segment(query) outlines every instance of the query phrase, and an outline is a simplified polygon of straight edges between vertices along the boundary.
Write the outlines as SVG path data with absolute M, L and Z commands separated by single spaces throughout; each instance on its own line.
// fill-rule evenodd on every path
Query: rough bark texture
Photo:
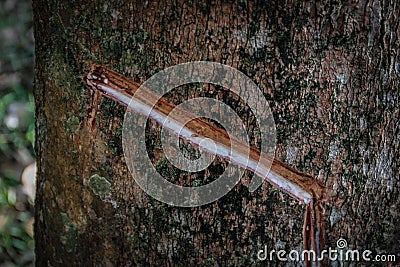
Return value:
M 400 65 L 399 44 L 400 34 L 398 12 L 400 5 L 395 1 L 351 1 L 346 3 L 305 1 L 198 3 L 194 1 L 175 1 L 171 3 L 114 1 L 110 2 L 64 1 L 47 1 L 35 0 L 34 5 L 36 48 L 36 74 L 35 81 L 38 172 L 35 237 L 38 266 L 84 266 L 151 265 L 160 266 L 193 266 L 197 265 L 240 266 L 266 264 L 257 260 L 257 252 L 266 245 L 269 249 L 301 250 L 304 206 L 266 184 L 252 194 L 248 192 L 245 179 L 219 201 L 197 208 L 177 208 L 165 205 L 147 196 L 135 183 L 125 166 L 121 143 L 121 130 L 124 108 L 109 99 L 102 99 L 99 112 L 94 116 L 90 109 L 96 101 L 80 80 L 89 61 L 100 63 L 141 82 L 163 68 L 179 63 L 196 60 L 216 61 L 239 69 L 256 82 L 270 103 L 275 119 L 278 141 L 276 157 L 302 171 L 315 174 L 329 188 L 330 200 L 325 206 L 326 245 L 335 248 L 338 238 L 345 238 L 351 248 L 360 250 L 369 249 L 375 254 L 398 254 L 400 250 L 399 144 L 400 96 L 399 83 Z M 275 261 L 267 263 L 276 266 L 286 264 Z

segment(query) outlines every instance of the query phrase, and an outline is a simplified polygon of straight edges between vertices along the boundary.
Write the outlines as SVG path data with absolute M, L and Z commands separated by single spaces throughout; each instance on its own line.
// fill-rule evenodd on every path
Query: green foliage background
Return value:
M 21 173 L 27 165 L 34 162 L 33 144 L 34 140 L 34 108 L 32 92 L 34 46 L 31 2 L 26 0 L 0 0 L 0 7 L 0 266 L 30 266 L 34 264 L 33 219 L 33 201 L 24 193 L 21 181 Z

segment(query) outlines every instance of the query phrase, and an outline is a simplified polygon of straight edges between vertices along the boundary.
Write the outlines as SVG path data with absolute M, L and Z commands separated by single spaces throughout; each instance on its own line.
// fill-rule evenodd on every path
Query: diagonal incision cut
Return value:
M 261 152 L 240 141 L 230 138 L 226 132 L 205 120 L 201 118 L 197 118 L 186 123 L 188 117 L 194 116 L 185 110 L 180 110 L 175 117 L 168 117 L 176 122 L 166 128 L 171 131 L 180 134 L 183 126 L 188 134 L 180 136 L 188 141 L 198 145 L 203 138 L 210 138 L 223 150 L 230 147 L 231 142 L 235 142 L 236 150 L 227 155 L 219 155 L 255 173 L 269 182 L 275 187 L 287 193 L 296 199 L 307 205 L 306 209 L 303 232 L 305 249 L 313 249 L 317 251 L 319 247 L 323 244 L 324 231 L 323 226 L 323 215 L 321 207 L 321 202 L 327 201 L 326 188 L 319 182 L 310 175 L 301 172 L 289 166 L 284 163 Z M 134 95 L 141 85 L 112 70 L 96 64 L 90 64 L 90 67 L 83 79 L 90 89 L 101 92 L 105 96 L 114 100 L 121 104 L 142 114 L 150 114 L 149 117 L 162 124 L 164 120 L 170 113 L 174 109 L 180 109 L 147 88 L 142 89 L 143 93 Z M 149 106 L 152 100 L 160 98 L 156 106 Z M 153 111 L 150 113 L 146 113 L 149 109 Z M 210 150 L 215 152 L 214 148 Z

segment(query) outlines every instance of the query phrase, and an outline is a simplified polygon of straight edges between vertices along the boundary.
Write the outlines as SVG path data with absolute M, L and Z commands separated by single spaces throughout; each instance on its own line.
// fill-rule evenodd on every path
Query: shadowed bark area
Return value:
M 132 3 L 125 1 L 87 3 L 83 1 L 35 1 L 34 5 L 36 52 L 35 89 L 38 172 L 35 231 L 37 264 L 55 266 L 65 265 L 138 266 L 152 265 L 159 266 L 244 266 L 266 264 L 256 258 L 258 251 L 265 248 L 302 251 L 302 230 L 305 206 L 266 184 L 251 194 L 247 188 L 251 174 L 247 174 L 232 191 L 216 202 L 198 208 L 176 208 L 161 203 L 146 195 L 137 185 L 125 166 L 121 142 L 121 130 L 125 108 L 112 101 L 90 93 L 80 79 L 91 61 L 103 65 L 141 83 L 158 71 L 175 64 L 197 60 L 216 61 L 240 70 L 251 78 L 260 88 L 271 106 L 277 129 L 277 158 L 302 172 L 314 174 L 320 182 L 327 186 L 330 198 L 325 205 L 326 245 L 335 248 L 338 238 L 345 238 L 350 248 L 361 250 L 370 249 L 374 254 L 395 254 L 400 252 L 399 201 L 399 131 L 400 107 L 399 76 L 400 72 L 398 3 L 390 1 L 361 1 L 350 3 L 301 1 L 202 3 L 194 3 L 190 1 Z M 157 168 L 171 178 L 183 175 L 153 154 L 158 161 Z M 222 160 L 205 174 L 206 179 L 214 179 L 226 162 Z M 184 89 L 168 97 L 173 101 L 179 101 L 192 94 Z M 254 135 L 254 127 L 249 117 L 244 116 L 250 133 Z M 270 266 L 284 266 L 275 257 Z M 198 95 L 213 95 L 212 87 Z M 246 104 L 234 101 L 238 110 Z M 156 137 L 150 146 L 157 147 Z

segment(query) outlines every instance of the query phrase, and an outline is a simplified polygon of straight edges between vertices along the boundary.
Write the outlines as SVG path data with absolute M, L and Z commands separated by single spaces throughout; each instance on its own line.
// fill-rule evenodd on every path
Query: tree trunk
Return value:
M 150 197 L 137 185 L 126 167 L 121 141 L 124 108 L 113 101 L 92 93 L 83 85 L 82 78 L 91 61 L 106 66 L 141 83 L 160 70 L 179 63 L 202 60 L 223 63 L 243 72 L 257 84 L 269 102 L 275 120 L 277 135 L 276 158 L 301 171 L 313 174 L 327 187 L 329 198 L 324 204 L 325 248 L 336 249 L 340 238 L 347 240 L 346 249 L 371 250 L 371 256 L 395 254 L 400 259 L 399 141 L 400 137 L 400 53 L 399 4 L 394 1 L 327 2 L 303 1 L 244 1 L 223 3 L 187 1 L 175 1 L 171 3 L 116 1 L 105 2 L 34 0 L 34 12 L 36 47 L 35 97 L 36 101 L 36 149 L 38 165 L 35 236 L 37 266 L 61 266 L 195 266 L 302 265 L 302 261 L 281 262 L 275 257 L 263 261 L 258 256 L 260 250 L 303 250 L 302 230 L 305 206 L 267 183 L 252 193 L 248 189 L 249 172 L 225 197 L 204 206 L 188 208 L 169 206 Z M 355 266 L 370 263 L 335 259 L 329 263 Z M 173 102 L 185 98 L 182 94 L 170 96 Z

